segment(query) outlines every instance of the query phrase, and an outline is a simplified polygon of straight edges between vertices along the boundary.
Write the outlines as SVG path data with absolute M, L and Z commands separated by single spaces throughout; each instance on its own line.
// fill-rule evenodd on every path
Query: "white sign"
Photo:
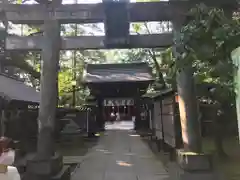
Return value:
M 240 86 L 240 82 L 239 84 L 240 78 L 240 66 L 239 68 L 240 62 L 240 47 L 238 47 L 238 48 L 233 51 L 232 50 L 231 56 L 233 63 L 236 67 L 235 77 L 234 78 L 235 84 L 236 100 L 237 117 L 238 121 L 238 125 L 239 141 L 240 139 L 240 92 L 239 94 Z
M 134 105 L 134 100 L 132 99 L 105 99 L 103 103 L 104 106 L 130 106 Z

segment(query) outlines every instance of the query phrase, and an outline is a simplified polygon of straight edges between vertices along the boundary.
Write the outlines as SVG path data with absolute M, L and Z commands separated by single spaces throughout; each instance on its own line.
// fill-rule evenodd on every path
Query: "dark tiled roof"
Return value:
M 22 82 L 6 76 L 1 74 L 0 75 L 0 96 L 5 97 L 8 99 L 13 100 L 29 102 L 35 103 L 39 103 L 40 101 L 40 93 L 35 90 L 37 89 L 28 86 L 26 85 Z
M 146 81 L 150 81 L 154 80 L 152 74 L 151 69 L 148 65 L 147 63 L 127 63 L 123 64 L 88 64 L 87 67 L 87 72 L 85 78 L 84 76 L 84 81 L 87 83 L 92 83 L 111 82 L 131 82 Z

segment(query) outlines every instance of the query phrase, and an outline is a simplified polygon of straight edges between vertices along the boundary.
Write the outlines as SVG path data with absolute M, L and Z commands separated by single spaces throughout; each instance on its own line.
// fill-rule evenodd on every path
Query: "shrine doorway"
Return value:
M 128 98 L 109 99 L 109 98 L 103 100 L 104 112 L 103 110 L 104 116 L 103 114 L 105 121 L 113 121 L 117 120 L 117 114 L 119 115 L 120 119 L 120 121 L 131 121 L 133 116 L 135 116 L 135 111 L 134 100 L 129 98 L 127 99 Z

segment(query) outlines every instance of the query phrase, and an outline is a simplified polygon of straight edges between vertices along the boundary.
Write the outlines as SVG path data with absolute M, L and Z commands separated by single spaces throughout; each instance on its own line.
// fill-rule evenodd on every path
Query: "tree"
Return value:
M 166 88 L 166 85 L 162 70 L 162 65 L 163 67 L 162 60 L 162 55 L 161 55 L 164 51 L 164 50 L 156 48 L 150 48 L 152 49 L 146 48 L 144 49 L 140 49 L 141 55 L 141 56 L 145 57 L 144 56 L 148 58 L 150 65 L 151 63 L 153 67 L 155 72 L 156 77 L 156 81 L 155 85 L 157 86 L 157 89 L 162 89 Z M 141 34 L 149 34 L 160 33 L 171 32 L 172 28 L 171 25 L 172 27 L 171 23 L 167 21 L 168 22 L 150 23 L 133 23 L 132 26 L 132 33 Z
M 223 127 L 227 118 L 226 117 L 229 113 L 234 103 L 234 85 L 233 81 L 234 69 L 230 55 L 232 50 L 240 45 L 240 23 L 239 19 L 228 15 L 230 13 L 218 8 L 209 8 L 202 3 L 191 10 L 188 17 L 185 25 L 182 29 L 182 35 L 181 42 L 185 48 L 183 53 L 181 55 L 184 61 L 182 64 L 183 66 L 189 63 L 192 64 L 195 69 L 195 78 L 200 83 L 204 82 L 213 83 L 215 91 L 209 91 L 208 94 L 214 103 L 219 105 L 217 117 L 217 121 L 215 121 L 216 132 L 215 141 L 219 156 L 220 155 L 225 155 L 222 145 L 223 131 Z

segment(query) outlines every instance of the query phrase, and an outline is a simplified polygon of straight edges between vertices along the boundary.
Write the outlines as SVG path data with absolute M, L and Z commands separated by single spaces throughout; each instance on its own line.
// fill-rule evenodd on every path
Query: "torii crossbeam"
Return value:
M 1 4 L 0 10 L 7 20 L 17 24 L 43 24 L 45 20 L 57 20 L 60 24 L 71 23 L 91 23 L 104 22 L 106 18 L 104 9 L 107 3 L 100 3 L 96 4 L 72 4 L 55 6 L 51 5 L 47 6 L 38 4 L 30 5 L 8 4 Z M 179 15 L 186 15 L 187 10 L 197 3 L 194 1 L 181 1 L 173 0 L 175 1 L 163 2 L 151 2 L 127 3 L 127 7 L 129 19 L 129 22 L 163 21 L 171 21 Z M 151 35 L 130 35 L 128 45 L 126 44 L 125 48 L 142 48 L 165 47 L 170 47 L 173 43 L 173 36 L 170 32 Z M 62 42 L 61 49 L 71 50 L 76 49 L 99 49 L 110 48 L 104 44 L 105 36 L 79 36 L 77 37 L 66 37 L 62 38 Z M 43 40 L 42 36 L 32 37 L 21 37 L 14 36 L 6 38 L 6 49 L 11 50 L 30 50 L 32 51 L 41 49 Z M 218 2 L 205 1 L 208 3 L 217 4 L 221 6 L 232 8 L 232 1 L 219 0 Z

